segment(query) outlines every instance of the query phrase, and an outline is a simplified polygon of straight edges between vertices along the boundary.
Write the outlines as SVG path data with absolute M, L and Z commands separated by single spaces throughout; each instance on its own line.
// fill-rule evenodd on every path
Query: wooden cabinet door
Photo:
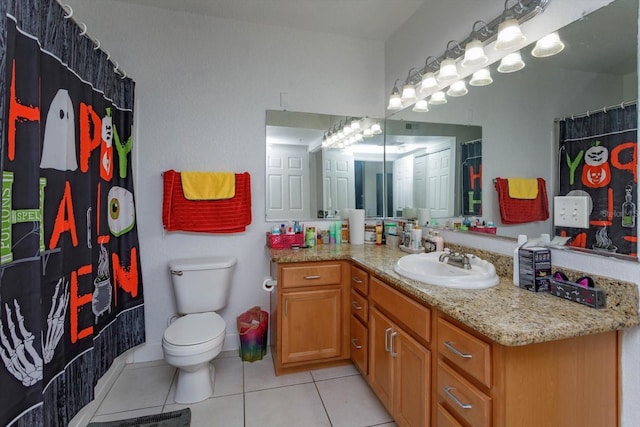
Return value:
M 281 335 L 282 349 L 281 360 L 282 364 L 325 359 L 341 356 L 342 326 L 341 289 L 323 289 L 321 290 L 293 291 L 283 293 L 280 307 L 282 324 Z
M 369 323 L 369 380 L 372 388 L 388 411 L 393 414 L 393 360 L 389 351 L 389 347 L 393 330 L 392 323 L 382 314 L 374 308 L 370 310 Z
M 394 359 L 394 409 L 393 413 L 398 426 L 409 426 L 420 427 L 430 425 L 430 371 L 431 361 L 430 352 L 416 341 L 401 330 L 397 333 L 391 341 L 391 354 Z

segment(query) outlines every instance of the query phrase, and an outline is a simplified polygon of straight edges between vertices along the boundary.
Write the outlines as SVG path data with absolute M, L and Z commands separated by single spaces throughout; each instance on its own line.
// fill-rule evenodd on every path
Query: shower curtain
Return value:
M 461 148 L 461 191 L 462 196 L 461 204 L 463 216 L 482 216 L 482 141 L 479 140 L 462 143 Z
M 615 253 L 636 256 L 637 244 L 637 106 L 633 104 L 587 114 L 577 118 L 565 118 L 559 122 L 559 195 L 580 196 L 588 196 L 590 210 L 589 229 L 561 227 L 556 227 L 556 235 L 570 236 L 569 245 L 607 253 Z
M 54 0 L 3 0 L 0 4 L 0 132 L 2 139 L 2 190 L 0 224 L 0 416 L 0 425 L 31 426 L 66 426 L 74 415 L 93 398 L 94 386 L 118 355 L 144 341 L 144 309 L 131 163 L 134 81 L 114 71 L 115 66 L 97 46 Z

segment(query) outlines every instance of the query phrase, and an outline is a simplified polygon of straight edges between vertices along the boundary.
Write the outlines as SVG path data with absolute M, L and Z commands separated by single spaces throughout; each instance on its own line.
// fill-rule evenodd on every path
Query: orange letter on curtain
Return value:
M 15 77 L 16 71 L 15 59 L 13 62 L 10 89 L 10 93 L 8 119 L 8 149 L 7 153 L 9 160 L 14 160 L 15 156 L 16 132 L 16 122 L 27 120 L 40 122 L 40 111 L 38 107 L 28 106 L 19 103 L 19 101 L 16 96 L 16 82 Z
M 114 291 L 120 285 L 121 288 L 135 298 L 138 293 L 138 284 L 137 248 L 133 247 L 130 252 L 130 259 L 131 264 L 129 268 L 121 265 L 118 254 L 113 252 L 112 256 Z M 114 300 L 115 302 L 118 293 L 114 292 Z
M 80 168 L 82 172 L 87 172 L 89 168 L 89 159 L 92 151 L 100 147 L 101 141 L 101 119 L 91 106 L 84 103 L 80 103 L 80 116 L 79 120 L 80 140 Z M 93 128 L 93 136 L 90 134 Z
M 481 188 L 482 184 L 482 166 L 480 163 L 479 167 L 479 171 L 476 175 L 474 172 L 474 168 L 473 165 L 470 165 L 469 170 L 470 178 L 469 176 L 470 183 L 470 187 L 471 189 L 475 189 L 475 180 L 478 179 L 479 181 L 479 188 Z
M 76 343 L 77 341 L 93 334 L 93 325 L 87 327 L 79 331 L 79 314 L 81 306 L 92 303 L 92 293 L 87 293 L 80 296 L 79 292 L 78 275 L 84 275 L 91 274 L 92 270 L 92 266 L 90 264 L 79 268 L 78 270 L 71 273 L 70 306 L 70 325 L 71 343 Z
M 60 236 L 63 232 L 70 231 L 73 245 L 74 247 L 78 245 L 78 241 L 75 223 L 71 193 L 71 188 L 68 180 L 65 184 L 65 190 L 58 209 L 49 246 L 50 249 L 54 249 L 57 246 Z M 67 213 L 68 217 L 64 214 Z
M 617 146 L 612 150 L 611 155 L 611 164 L 618 169 L 623 170 L 627 170 L 633 174 L 634 182 L 637 182 L 637 173 L 636 169 L 637 161 L 637 144 L 634 142 L 626 142 Z M 620 152 L 626 149 L 632 149 L 632 159 L 630 162 L 623 164 L 620 161 Z

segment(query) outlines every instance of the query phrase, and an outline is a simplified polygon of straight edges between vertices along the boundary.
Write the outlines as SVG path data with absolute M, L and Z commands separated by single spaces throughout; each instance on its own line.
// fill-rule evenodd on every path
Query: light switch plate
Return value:
M 583 196 L 554 196 L 554 225 L 560 227 L 589 228 L 589 197 Z

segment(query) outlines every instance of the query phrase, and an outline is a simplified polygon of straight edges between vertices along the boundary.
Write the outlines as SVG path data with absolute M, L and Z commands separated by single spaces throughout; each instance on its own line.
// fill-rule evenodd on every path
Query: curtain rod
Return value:
M 563 121 L 567 119 L 571 119 L 573 120 L 577 118 L 588 117 L 590 116 L 590 114 L 603 112 L 606 113 L 610 110 L 623 109 L 628 106 L 634 105 L 637 103 L 637 99 L 632 101 L 628 101 L 624 102 L 624 101 L 619 104 L 614 105 L 610 106 L 606 106 L 602 108 L 594 110 L 588 110 L 585 112 L 578 114 L 573 114 L 569 116 L 563 116 L 560 118 L 555 118 L 554 121 L 555 122 Z
M 68 4 L 62 2 L 62 0 L 56 0 L 56 1 L 66 14 L 64 15 L 64 19 L 68 19 L 75 23 L 82 31 L 78 34 L 87 38 L 94 44 L 94 50 L 97 50 L 101 48 L 101 42 L 96 38 L 92 38 L 87 32 L 87 25 L 83 22 L 79 22 L 73 18 L 73 11 L 72 7 Z M 121 76 L 121 79 L 125 79 L 127 77 L 127 73 L 123 70 L 119 66 L 118 62 L 111 58 L 110 52 L 106 50 L 102 50 L 107 54 L 107 60 L 114 66 L 113 71 Z

